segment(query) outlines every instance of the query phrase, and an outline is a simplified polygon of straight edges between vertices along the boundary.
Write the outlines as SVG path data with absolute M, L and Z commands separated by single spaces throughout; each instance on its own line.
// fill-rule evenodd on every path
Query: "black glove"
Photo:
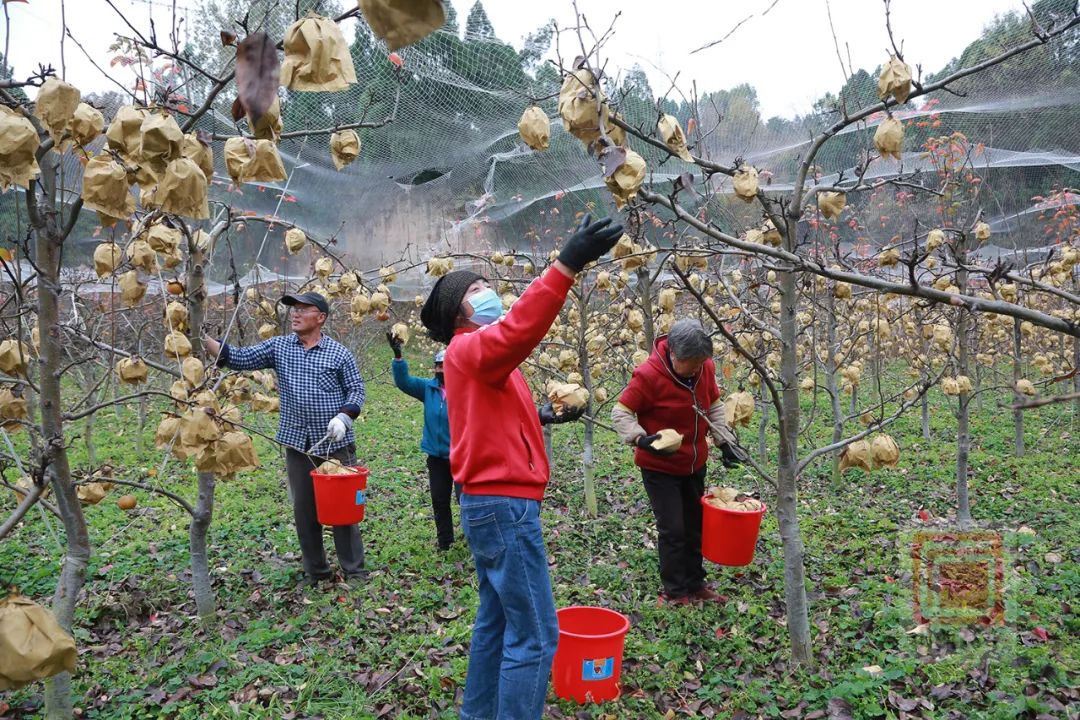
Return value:
M 558 424 L 579 420 L 585 412 L 585 405 L 578 408 L 565 408 L 561 414 L 556 414 L 551 403 L 549 401 L 538 409 L 539 418 L 541 425 Z
M 747 451 L 738 444 L 722 443 L 719 447 L 722 457 L 722 463 L 724 467 L 729 469 L 739 467 L 746 463 L 749 458 Z
M 386 332 L 386 339 L 394 354 L 395 359 L 402 359 L 402 341 L 395 336 L 390 332 Z
M 565 244 L 557 259 L 576 272 L 580 272 L 587 264 L 598 259 L 614 246 L 623 233 L 622 224 L 610 225 L 611 217 L 593 223 L 590 214 L 586 214 L 575 232 Z
M 652 447 L 651 443 L 657 440 L 661 437 L 659 433 L 640 436 L 636 441 L 636 446 L 652 454 L 660 456 L 669 456 L 673 455 L 677 452 L 677 448 L 662 451 Z

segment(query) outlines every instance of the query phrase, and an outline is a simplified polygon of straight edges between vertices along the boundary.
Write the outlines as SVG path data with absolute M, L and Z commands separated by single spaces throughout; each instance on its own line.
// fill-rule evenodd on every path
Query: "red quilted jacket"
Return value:
M 696 378 L 691 379 L 692 389 L 677 378 L 668 361 L 667 336 L 658 338 L 647 361 L 635 369 L 630 382 L 619 398 L 618 402 L 636 414 L 638 422 L 649 435 L 666 428 L 674 429 L 684 436 L 682 445 L 676 453 L 670 456 L 660 456 L 635 448 L 635 462 L 639 467 L 673 475 L 690 475 L 706 465 L 708 454 L 707 444 L 708 424 L 695 410 L 695 406 L 707 415 L 709 409 L 721 396 L 715 377 L 715 364 L 711 358 L 706 361 Z

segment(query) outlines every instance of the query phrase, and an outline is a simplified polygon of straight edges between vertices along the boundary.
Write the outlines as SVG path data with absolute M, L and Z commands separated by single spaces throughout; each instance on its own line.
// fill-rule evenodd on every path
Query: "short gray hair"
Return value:
M 700 321 L 693 319 L 680 319 L 672 324 L 667 337 L 669 349 L 673 356 L 681 360 L 687 360 L 713 356 L 713 341 L 705 331 Z

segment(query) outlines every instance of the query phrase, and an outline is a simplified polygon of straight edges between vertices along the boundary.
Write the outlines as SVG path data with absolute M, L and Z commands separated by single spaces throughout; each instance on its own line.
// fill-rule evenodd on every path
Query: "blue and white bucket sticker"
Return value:
M 606 657 L 608 658 L 587 659 L 583 660 L 582 679 L 586 681 L 596 681 L 608 679 L 612 677 L 614 672 L 614 657 Z
M 365 504 L 365 495 L 363 490 L 358 489 L 356 492 L 355 505 L 359 506 Z

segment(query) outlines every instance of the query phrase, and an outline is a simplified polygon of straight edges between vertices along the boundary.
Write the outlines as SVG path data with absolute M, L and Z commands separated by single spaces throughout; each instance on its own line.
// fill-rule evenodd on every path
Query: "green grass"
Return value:
M 598 432 L 597 471 L 601 517 L 585 516 L 579 472 L 580 428 L 556 427 L 556 461 L 543 513 L 557 604 L 607 605 L 630 616 L 620 701 L 584 708 L 549 697 L 549 717 L 662 718 L 670 710 L 684 717 L 801 717 L 826 710 L 859 718 L 912 716 L 938 718 L 1075 717 L 1080 681 L 1080 620 L 1080 508 L 1075 449 L 1080 423 L 1068 406 L 1051 406 L 1028 414 L 1029 456 L 1013 458 L 1011 415 L 991 402 L 973 418 L 972 511 L 982 527 L 1010 530 L 1026 524 L 1035 536 L 1008 536 L 1006 626 L 936 628 L 928 635 L 913 635 L 908 540 L 920 508 L 947 517 L 954 504 L 954 420 L 944 398 L 934 394 L 931 441 L 920 439 L 916 412 L 890 430 L 903 449 L 899 467 L 867 475 L 849 470 L 841 488 L 831 488 L 825 460 L 802 477 L 799 499 L 817 664 L 811 669 L 790 668 L 784 614 L 782 551 L 774 512 L 766 516 L 756 558 L 747 569 L 709 567 L 710 579 L 728 601 L 710 608 L 657 608 L 655 525 L 630 453 L 605 431 Z M 94 552 L 75 626 L 81 656 L 75 687 L 84 718 L 456 718 L 476 597 L 471 557 L 462 542 L 445 555 L 436 554 L 423 456 L 418 449 L 422 406 L 391 387 L 385 375 L 369 384 L 368 404 L 358 428 L 359 457 L 372 471 L 363 534 L 373 575 L 365 588 L 294 589 L 299 562 L 281 461 L 274 446 L 258 438 L 262 469 L 219 485 L 211 541 L 211 563 L 220 609 L 217 627 L 206 633 L 196 622 L 188 582 L 187 517 L 165 498 L 137 491 L 139 508 L 126 514 L 110 499 L 86 510 Z M 47 602 L 59 570 L 58 523 L 36 514 L 0 547 L 1 572 L 34 598 Z M 124 469 L 122 474 L 193 496 L 194 472 L 172 460 L 160 478 L 145 477 L 162 459 L 152 447 L 153 424 L 144 430 L 146 452 L 136 452 L 134 413 L 108 411 L 98 420 L 98 458 Z M 0 717 L 37 715 L 43 686 L 0 695 Z M 710 482 L 749 486 L 750 480 L 725 474 L 717 461 L 710 469 Z M 86 462 L 80 438 L 72 441 L 73 463 Z M 884 671 L 874 677 L 861 669 L 872 664 Z M 744 445 L 757 446 L 750 431 L 743 431 Z M 1047 642 L 1032 634 L 1036 626 L 1047 630 Z M 1046 561 L 1048 551 L 1061 555 L 1060 563 Z

